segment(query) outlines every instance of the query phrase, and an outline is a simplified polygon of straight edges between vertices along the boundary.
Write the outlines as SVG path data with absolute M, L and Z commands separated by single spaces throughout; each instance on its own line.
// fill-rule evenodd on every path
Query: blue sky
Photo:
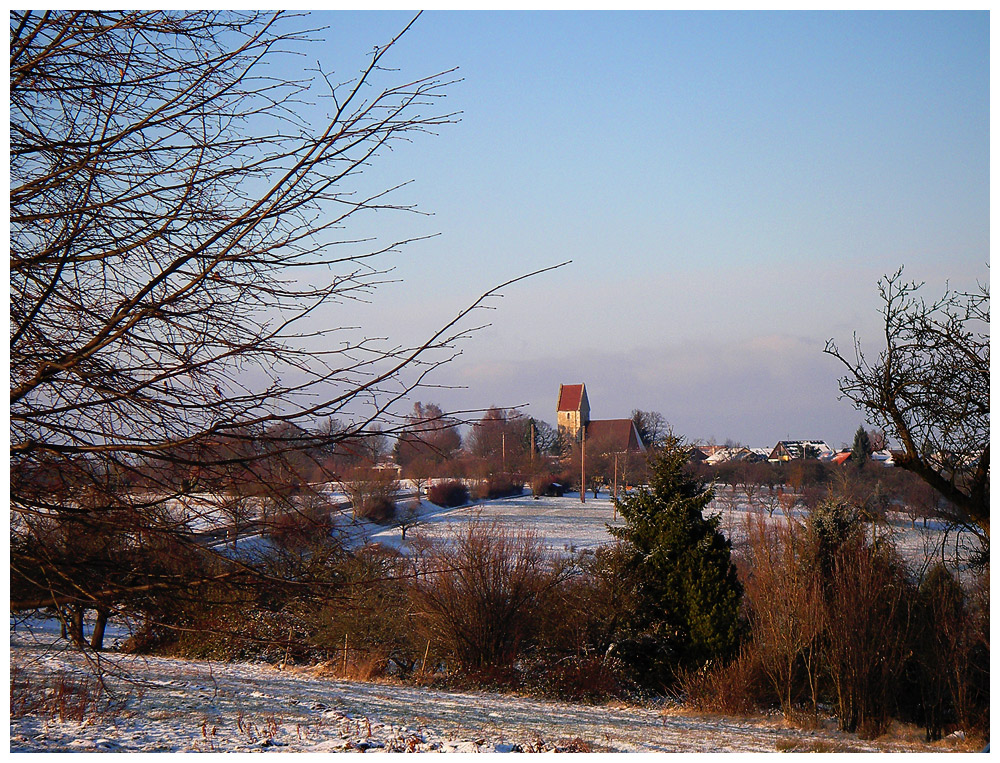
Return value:
M 660 411 L 681 435 L 768 447 L 781 438 L 822 438 L 835 445 L 850 441 L 862 416 L 837 398 L 838 364 L 821 352 L 830 336 L 849 346 L 854 330 L 874 352 L 879 336 L 876 279 L 904 264 L 909 277 L 927 282 L 928 297 L 989 278 L 989 17 L 987 13 L 743 13 L 425 12 L 389 56 L 400 77 L 411 78 L 459 67 L 444 107 L 462 112 L 461 121 L 379 158 L 364 180 L 375 184 L 414 180 L 398 197 L 433 216 L 401 215 L 367 223 L 386 237 L 439 233 L 433 240 L 413 244 L 392 261 L 399 282 L 381 287 L 368 307 L 352 308 L 351 321 L 402 342 L 414 341 L 500 281 L 571 258 L 573 264 L 506 289 L 486 318 L 493 323 L 465 343 L 462 357 L 440 372 L 435 381 L 466 388 L 428 392 L 421 398 L 452 408 L 526 404 L 529 414 L 553 422 L 558 383 L 586 382 L 595 418 L 625 417 L 635 408 Z M 323 42 L 303 52 L 347 77 L 356 73 L 368 51 L 406 26 L 410 13 L 316 12 L 310 22 L 328 25 Z

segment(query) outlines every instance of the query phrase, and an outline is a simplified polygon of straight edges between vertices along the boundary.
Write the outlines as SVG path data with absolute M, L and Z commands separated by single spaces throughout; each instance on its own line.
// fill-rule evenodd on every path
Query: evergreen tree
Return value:
M 612 535 L 625 543 L 630 600 L 634 602 L 626 638 L 618 646 L 618 656 L 633 665 L 641 682 L 651 688 L 661 689 L 672 682 L 678 669 L 699 667 L 710 660 L 732 656 L 738 643 L 738 614 L 742 589 L 730 557 L 730 543 L 718 529 L 719 516 L 705 517 L 703 512 L 714 496 L 711 488 L 685 471 L 688 454 L 681 440 L 670 435 L 650 465 L 650 485 L 631 492 L 615 503 L 627 523 L 624 527 L 608 527 Z
M 873 451 L 870 438 L 863 426 L 859 426 L 855 434 L 850 458 L 860 469 L 868 461 Z

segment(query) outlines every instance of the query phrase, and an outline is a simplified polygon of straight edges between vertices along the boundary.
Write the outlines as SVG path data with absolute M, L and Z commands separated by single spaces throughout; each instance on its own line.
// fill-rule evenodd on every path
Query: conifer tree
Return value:
M 663 447 L 650 464 L 650 485 L 631 492 L 615 503 L 627 523 L 622 527 L 609 527 L 610 533 L 626 545 L 629 599 L 635 602 L 627 638 L 619 646 L 619 656 L 644 673 L 639 679 L 650 688 L 662 688 L 672 682 L 678 669 L 698 667 L 713 659 L 723 659 L 733 654 L 738 643 L 739 627 L 738 613 L 742 589 L 730 557 L 730 543 L 718 529 L 719 516 L 705 517 L 704 511 L 714 496 L 711 487 L 686 472 L 687 450 L 680 439 L 669 435 Z
M 863 426 L 859 426 L 855 434 L 850 458 L 860 469 L 868 461 L 873 451 L 870 438 Z

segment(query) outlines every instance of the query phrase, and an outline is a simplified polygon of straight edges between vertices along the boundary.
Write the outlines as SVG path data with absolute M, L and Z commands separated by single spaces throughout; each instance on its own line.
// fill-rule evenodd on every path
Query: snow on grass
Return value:
M 867 743 L 829 728 L 807 732 L 785 727 L 777 717 L 733 718 L 687 713 L 673 706 L 585 705 L 474 692 L 452 693 L 401 685 L 361 683 L 324 677 L 315 669 L 279 669 L 259 664 L 217 664 L 173 659 L 114 655 L 109 658 L 107 683 L 122 704 L 116 711 L 91 714 L 80 722 L 42 713 L 10 718 L 10 752 L 45 751 L 108 751 L 153 752 L 240 751 L 329 752 L 340 751 L 489 752 L 538 751 L 673 752 L 741 751 L 752 752 L 815 748 L 860 751 L 929 749 L 915 741 L 885 740 Z M 11 635 L 12 686 L 23 692 L 43 692 L 59 681 L 82 685 L 93 674 L 80 652 L 54 648 L 43 639 L 27 638 L 22 629 Z
M 530 495 L 492 500 L 453 509 L 443 509 L 427 502 L 420 503 L 420 525 L 407 531 L 407 542 L 414 536 L 445 541 L 470 521 L 496 522 L 507 529 L 533 531 L 545 546 L 554 553 L 595 549 L 612 541 L 607 525 L 623 525 L 623 519 L 616 513 L 611 495 L 599 491 L 597 499 L 590 492 L 582 504 L 578 493 L 533 499 Z M 930 564 L 943 560 L 953 565 L 956 559 L 967 558 L 975 540 L 969 532 L 957 533 L 938 520 L 914 525 L 903 515 L 889 514 L 889 521 L 874 528 L 879 537 L 890 537 L 908 566 L 918 574 Z M 734 549 L 739 550 L 746 542 L 748 517 L 752 513 L 770 523 L 806 522 L 807 512 L 798 506 L 788 518 L 779 508 L 770 518 L 765 511 L 742 502 L 726 486 L 716 486 L 717 496 L 705 513 L 720 515 L 720 530 L 732 541 Z M 408 544 L 402 542 L 399 526 L 360 522 L 353 525 L 352 536 L 355 541 L 379 543 L 405 551 Z

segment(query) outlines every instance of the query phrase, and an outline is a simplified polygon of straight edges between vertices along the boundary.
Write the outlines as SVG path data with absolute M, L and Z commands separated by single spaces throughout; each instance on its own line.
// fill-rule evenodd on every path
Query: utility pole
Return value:
M 585 503 L 586 483 L 585 458 L 586 448 L 586 440 L 585 427 L 581 427 L 581 478 L 580 497 L 581 503 Z
M 614 500 L 617 501 L 618 489 L 618 454 L 619 453 L 615 452 L 614 457 L 614 463 L 613 492 Z

